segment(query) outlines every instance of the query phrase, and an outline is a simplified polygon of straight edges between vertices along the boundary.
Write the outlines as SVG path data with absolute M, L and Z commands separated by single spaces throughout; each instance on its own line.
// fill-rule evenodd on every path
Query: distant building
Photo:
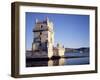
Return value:
M 53 24 L 47 17 L 46 20 L 42 21 L 38 21 L 36 18 L 35 28 L 33 30 L 34 36 L 32 46 L 32 53 L 33 57 L 34 55 L 42 57 L 49 57 L 49 58 L 53 56 L 60 56 L 64 55 L 64 51 L 65 51 L 64 47 L 63 47 L 59 44 L 58 43 L 56 48 L 52 47 L 54 46 L 54 37 Z

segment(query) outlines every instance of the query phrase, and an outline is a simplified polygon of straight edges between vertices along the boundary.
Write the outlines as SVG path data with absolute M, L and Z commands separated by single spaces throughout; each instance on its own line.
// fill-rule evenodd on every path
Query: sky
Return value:
M 34 37 L 33 35 L 34 33 L 32 31 L 35 26 L 35 20 L 38 19 L 40 21 L 46 20 L 46 17 L 48 17 L 51 22 L 52 20 L 54 27 L 53 25 L 54 31 L 54 45 L 55 47 L 57 43 L 59 43 L 63 45 L 64 45 L 65 48 L 76 48 L 85 47 L 89 47 L 89 15 L 83 15 L 67 14 L 58 14 L 44 13 L 40 13 L 26 12 L 26 49 L 29 50 L 32 48 L 32 42 Z

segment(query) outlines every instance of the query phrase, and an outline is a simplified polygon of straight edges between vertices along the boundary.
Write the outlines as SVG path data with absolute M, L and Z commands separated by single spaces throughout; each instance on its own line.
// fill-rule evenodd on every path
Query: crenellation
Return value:
M 64 51 L 65 51 L 64 47 L 63 47 L 59 44 L 56 45 L 58 46 L 54 48 L 54 33 L 53 26 L 53 22 L 50 21 L 48 17 L 47 16 L 46 20 L 42 21 L 39 21 L 37 18 L 36 21 L 35 28 L 33 30 L 34 36 L 32 46 L 32 53 L 33 51 L 32 56 L 36 55 L 40 57 L 40 56 L 43 57 L 47 57 L 51 58 L 53 56 L 63 56 L 64 55 Z

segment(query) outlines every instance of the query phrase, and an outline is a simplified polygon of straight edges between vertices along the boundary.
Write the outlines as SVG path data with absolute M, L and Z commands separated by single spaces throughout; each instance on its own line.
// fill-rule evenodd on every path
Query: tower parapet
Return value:
M 64 56 L 65 50 L 64 46 L 62 46 L 62 45 L 58 43 L 57 46 L 57 50 L 59 51 L 57 51 L 59 55 L 60 56 Z
M 52 22 L 48 20 L 50 19 L 47 19 L 43 21 L 38 21 L 36 20 L 35 28 L 33 29 L 34 37 L 32 47 L 33 55 L 36 55 L 44 57 L 52 57 L 53 55 L 53 47 L 52 47 L 54 42 L 53 39 L 54 41 L 54 36 L 53 25 L 51 25 Z
M 42 21 L 40 21 L 37 19 L 36 18 L 35 26 L 33 30 L 34 35 L 33 39 L 32 48 L 32 56 L 36 57 L 34 58 L 39 57 L 37 58 L 43 57 L 41 58 L 47 57 L 51 58 L 53 56 L 64 56 L 65 50 L 65 49 L 62 45 L 58 43 L 56 47 L 54 47 L 54 33 L 53 26 L 53 22 L 50 21 L 48 17 L 47 16 L 46 20 Z
M 64 46 L 62 46 L 59 42 L 55 48 L 54 46 L 54 56 L 64 56 L 65 50 Z

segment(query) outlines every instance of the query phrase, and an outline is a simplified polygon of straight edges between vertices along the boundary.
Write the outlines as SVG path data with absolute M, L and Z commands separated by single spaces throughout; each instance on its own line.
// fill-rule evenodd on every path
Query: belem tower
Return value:
M 37 19 L 36 18 L 35 25 L 35 26 L 33 30 L 33 36 L 34 34 L 32 45 L 32 56 L 39 57 L 46 57 L 51 58 L 53 56 L 64 56 L 65 49 L 63 45 L 62 47 L 62 45 L 58 43 L 56 47 L 54 47 L 54 35 L 53 22 L 49 20 L 48 16 L 44 21 L 40 21 Z

